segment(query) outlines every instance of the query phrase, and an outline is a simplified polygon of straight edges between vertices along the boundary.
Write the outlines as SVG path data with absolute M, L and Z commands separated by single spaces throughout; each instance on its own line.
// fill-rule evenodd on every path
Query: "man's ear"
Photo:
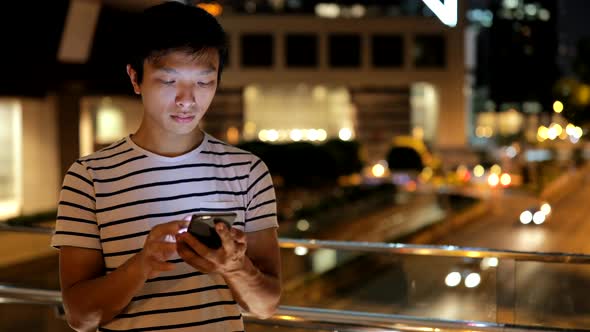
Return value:
M 126 70 L 129 77 L 135 93 L 137 94 L 141 94 L 141 89 L 139 84 L 137 80 L 137 72 L 132 68 L 130 64 L 129 63 L 126 67 Z

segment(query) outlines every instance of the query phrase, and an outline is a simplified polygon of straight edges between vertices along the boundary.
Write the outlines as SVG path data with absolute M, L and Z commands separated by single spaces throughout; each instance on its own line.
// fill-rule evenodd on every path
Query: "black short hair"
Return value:
M 137 73 L 137 81 L 141 84 L 143 77 L 143 67 L 145 60 L 154 59 L 169 52 L 181 50 L 191 54 L 197 54 L 208 49 L 216 49 L 219 55 L 218 81 L 220 81 L 223 68 L 227 55 L 227 41 L 225 32 L 214 16 L 199 7 L 186 5 L 175 1 L 169 1 L 148 8 L 140 15 L 133 28 L 135 37 L 131 43 L 130 57 L 129 64 Z

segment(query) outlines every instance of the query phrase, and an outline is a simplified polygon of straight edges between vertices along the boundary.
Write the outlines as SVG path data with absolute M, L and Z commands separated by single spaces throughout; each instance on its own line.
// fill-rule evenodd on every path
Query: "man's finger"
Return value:
M 182 241 L 177 242 L 179 256 L 188 264 L 194 267 L 202 272 L 206 272 L 211 271 L 214 267 L 213 263 L 201 257 L 192 250 L 190 246 L 186 243 Z
M 168 235 L 176 235 L 181 230 L 188 227 L 189 222 L 185 220 L 177 220 L 179 221 L 174 221 L 162 224 L 157 225 L 152 228 L 150 235 L 154 240 L 161 240 Z
M 239 243 L 246 243 L 246 236 L 245 232 L 235 228 L 231 228 L 230 233 L 234 240 L 235 241 Z
M 150 245 L 150 250 L 151 252 L 159 257 L 162 257 L 164 260 L 176 253 L 176 251 L 177 247 L 175 243 L 167 242 L 152 242 Z
M 231 234 L 230 235 L 230 231 L 225 224 L 221 223 L 217 223 L 215 226 L 215 231 L 217 232 L 221 239 L 223 248 L 224 248 L 226 252 L 231 252 L 234 250 L 235 244 L 234 240 Z

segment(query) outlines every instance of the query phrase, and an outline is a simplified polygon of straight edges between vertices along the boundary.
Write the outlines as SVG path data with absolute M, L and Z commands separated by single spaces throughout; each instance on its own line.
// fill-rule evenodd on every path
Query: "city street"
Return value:
M 334 285 L 335 291 L 322 290 L 322 296 L 306 297 L 310 306 L 327 306 L 341 309 L 390 313 L 435 318 L 500 322 L 497 315 L 500 310 L 508 310 L 514 315 L 510 323 L 575 328 L 590 328 L 590 322 L 586 314 L 590 308 L 590 303 L 586 295 L 590 288 L 590 267 L 582 264 L 564 264 L 516 261 L 513 276 L 498 277 L 495 266 L 482 268 L 481 259 L 461 259 L 448 257 L 409 256 L 394 257 L 383 255 L 367 255 L 362 263 L 352 264 L 348 272 L 341 271 L 325 275 L 325 285 Z M 437 240 L 435 244 L 523 251 L 581 253 L 590 254 L 590 243 L 586 240 L 590 230 L 590 206 L 585 199 L 590 193 L 588 183 L 585 178 L 566 196 L 554 205 L 550 216 L 543 225 L 522 225 L 519 221 L 520 212 L 540 202 L 536 197 L 517 191 L 511 191 L 495 197 L 489 214 L 456 230 Z M 445 276 L 454 271 L 462 273 L 464 279 L 467 273 L 478 272 L 482 280 L 477 286 L 470 289 L 461 284 L 455 287 L 445 286 Z M 509 308 L 498 308 L 499 285 L 510 283 L 515 286 L 514 301 Z M 352 270 L 365 272 L 362 277 L 355 276 Z M 349 279 L 348 283 L 341 280 Z

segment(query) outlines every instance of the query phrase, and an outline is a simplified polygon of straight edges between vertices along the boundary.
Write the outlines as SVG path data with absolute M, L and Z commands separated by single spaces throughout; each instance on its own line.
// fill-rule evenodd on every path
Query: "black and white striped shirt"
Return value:
M 66 174 L 60 196 L 57 221 L 51 246 L 72 246 L 102 250 L 107 273 L 111 272 L 140 251 L 151 228 L 158 224 L 181 219 L 193 213 L 209 211 L 231 211 L 238 215 L 234 227 L 250 232 L 277 226 L 275 195 L 271 177 L 265 164 L 253 154 L 228 145 L 206 134 L 203 142 L 197 149 L 177 157 L 163 157 L 140 148 L 128 137 L 74 163 Z M 99 331 L 144 331 L 163 330 L 186 331 L 240 331 L 244 329 L 240 309 L 223 278 L 217 274 L 202 274 L 176 256 L 170 261 L 177 264 L 176 269 L 149 280 L 124 311 L 111 322 L 99 328 Z

